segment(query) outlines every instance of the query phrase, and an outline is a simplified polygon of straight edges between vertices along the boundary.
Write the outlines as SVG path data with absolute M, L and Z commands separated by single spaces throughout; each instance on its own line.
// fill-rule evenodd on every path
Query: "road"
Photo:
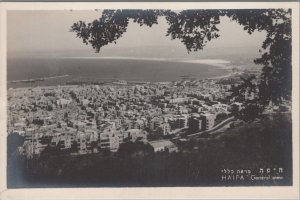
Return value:
M 212 128 L 212 129 L 199 132 L 192 134 L 186 136 L 189 137 L 189 138 L 201 135 L 205 133 L 211 134 L 216 131 L 223 127 L 235 119 L 234 118 L 233 116 L 223 121 Z
M 199 136 L 205 133 L 212 134 L 225 126 L 234 120 L 234 117 L 230 117 L 213 127 L 212 129 L 198 132 L 193 134 L 187 135 L 185 136 L 189 138 L 190 138 Z M 172 140 L 175 140 L 183 138 L 181 136 L 177 136 L 177 137 L 172 138 Z

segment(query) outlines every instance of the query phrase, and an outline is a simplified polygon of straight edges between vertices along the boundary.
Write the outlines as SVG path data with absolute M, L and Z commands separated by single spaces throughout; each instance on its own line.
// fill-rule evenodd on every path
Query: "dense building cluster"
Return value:
M 151 136 L 158 136 L 160 140 L 148 142 L 156 150 L 167 149 L 171 151 L 175 149 L 170 140 L 161 140 L 165 136 L 175 135 L 180 131 L 185 130 L 193 133 L 210 129 L 215 126 L 219 114 L 228 115 L 230 106 L 221 102 L 229 95 L 230 84 L 219 84 L 214 80 L 196 80 L 192 81 L 164 82 L 153 83 L 135 84 L 125 82 L 102 85 L 74 85 L 8 89 L 8 134 L 17 133 L 25 137 L 25 142 L 19 149 L 20 153 L 29 157 L 40 154 L 47 146 L 57 147 L 61 150 L 76 154 L 83 154 L 96 152 L 100 149 L 105 149 L 116 152 L 122 143 L 130 141 L 140 141 L 147 143 Z

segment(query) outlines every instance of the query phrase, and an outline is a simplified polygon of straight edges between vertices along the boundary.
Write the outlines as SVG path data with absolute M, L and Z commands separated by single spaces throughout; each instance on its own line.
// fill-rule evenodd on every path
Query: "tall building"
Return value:
M 170 124 L 172 129 L 177 129 L 186 128 L 188 124 L 188 116 L 186 115 L 177 115 L 173 117 L 168 120 Z
M 196 117 L 192 117 L 191 119 L 190 117 L 189 124 L 189 132 L 194 133 L 202 130 L 202 121 L 201 119 Z
M 111 151 L 117 151 L 119 147 L 119 135 L 113 130 L 104 130 L 104 132 L 100 133 L 100 148 L 103 149 L 109 149 Z
M 216 116 L 214 115 L 216 114 L 209 113 L 205 113 L 200 115 L 200 119 L 202 120 L 202 128 L 203 130 L 207 130 L 211 129 L 214 125 Z
M 85 133 L 81 132 L 78 132 L 77 135 L 78 153 L 81 154 L 85 154 L 87 152 L 87 148 L 86 141 Z

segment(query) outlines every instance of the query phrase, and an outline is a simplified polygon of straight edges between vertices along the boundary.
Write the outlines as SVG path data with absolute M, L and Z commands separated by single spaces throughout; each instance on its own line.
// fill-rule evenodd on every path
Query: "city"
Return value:
M 230 94 L 231 84 L 217 84 L 221 81 L 210 79 L 204 80 L 184 80 L 180 81 L 137 84 L 121 81 L 104 85 L 72 85 L 8 89 L 8 96 L 8 118 L 8 133 L 16 133 L 25 137 L 25 142 L 18 150 L 20 154 L 30 158 L 41 153 L 48 145 L 73 154 L 97 153 L 101 148 L 114 152 L 118 150 L 120 144 L 129 141 L 141 141 L 149 144 L 157 151 L 174 151 L 178 150 L 173 142 L 169 140 L 180 133 L 186 135 L 211 129 L 220 122 L 229 118 L 233 106 L 240 106 L 237 102 L 230 104 L 223 103 Z

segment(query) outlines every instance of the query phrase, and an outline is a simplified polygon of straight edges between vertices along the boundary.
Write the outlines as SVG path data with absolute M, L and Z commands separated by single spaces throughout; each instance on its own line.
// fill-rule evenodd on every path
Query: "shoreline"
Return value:
M 68 77 L 69 75 L 67 74 L 65 75 L 53 76 L 47 77 L 43 77 L 31 79 L 26 79 L 18 80 L 6 81 L 9 83 L 19 83 L 26 82 L 24 83 L 29 82 L 44 81 L 44 80 L 51 79 L 59 78 Z
M 93 85 L 91 81 L 90 84 L 87 79 L 86 81 L 78 82 L 78 84 L 67 84 L 67 82 L 63 84 L 53 85 L 44 85 L 30 86 L 26 85 L 19 87 L 7 87 L 7 90 L 12 89 L 19 89 L 26 88 L 30 89 L 40 87 L 38 88 L 56 87 L 60 86 L 61 87 L 67 87 L 81 85 Z M 140 82 L 132 80 L 133 81 L 125 81 L 128 82 L 122 86 L 128 86 L 132 84 L 144 84 L 148 83 L 151 84 L 155 84 L 162 83 L 162 82 L 171 84 L 172 82 L 177 81 L 183 81 L 183 79 L 177 79 L 179 80 L 167 81 L 158 81 L 152 82 L 150 81 Z M 224 78 L 228 78 L 234 75 L 234 74 L 230 72 L 230 73 L 224 75 L 211 77 L 209 78 L 200 78 L 196 79 L 197 81 L 210 80 L 216 80 Z M 112 80 L 108 82 L 104 81 L 102 83 L 104 84 L 97 84 L 100 85 L 104 85 L 119 86 L 121 85 L 114 82 L 118 80 Z M 58 76 L 60 77 L 54 77 L 48 78 L 46 79 L 58 78 L 62 78 L 62 76 Z M 187 78 L 186 80 L 192 81 L 193 78 Z M 16 82 L 19 83 L 25 83 L 23 82 Z M 32 83 L 30 82 L 24 82 L 27 83 Z
M 234 75 L 232 72 L 227 73 L 229 74 L 213 77 L 211 78 L 206 78 L 209 80 L 220 79 L 224 78 L 228 78 Z
M 207 65 L 225 70 L 224 75 L 213 75 L 210 77 L 189 77 L 183 78 L 186 80 L 212 80 L 216 79 L 227 78 L 233 75 L 231 71 L 232 66 L 230 66 L 231 62 L 226 60 L 218 59 L 185 59 L 177 58 L 171 59 L 167 58 L 147 58 L 141 57 L 143 58 L 121 57 L 61 57 L 64 59 L 102 59 L 131 60 L 136 60 L 159 61 L 173 62 L 182 63 L 190 63 L 202 65 Z M 60 80 L 60 84 L 56 85 L 68 85 L 68 81 L 60 79 L 61 78 L 73 76 L 73 75 L 66 74 L 62 75 L 47 77 L 42 77 L 29 79 L 17 80 L 11 80 L 6 82 L 11 86 L 6 88 L 17 88 L 32 87 L 32 88 L 36 87 L 56 86 L 49 83 L 45 83 L 47 80 L 54 79 Z M 93 81 L 100 82 L 104 82 L 108 83 L 111 81 L 117 81 L 120 79 L 113 78 L 104 78 L 106 79 L 101 78 L 97 80 L 96 79 Z M 76 77 L 74 77 L 74 82 L 78 81 L 78 83 L 82 82 L 82 84 L 89 84 L 90 79 L 87 77 L 82 80 L 76 80 Z M 177 81 L 183 80 L 181 76 L 173 80 L 167 82 Z M 167 81 L 161 80 L 159 81 L 145 81 L 148 82 L 154 83 L 161 82 L 165 82 Z M 129 83 L 138 81 L 133 79 L 133 80 L 124 80 Z M 37 84 L 36 86 L 31 86 L 28 84 Z M 38 82 L 42 82 L 44 83 L 40 86 Z

